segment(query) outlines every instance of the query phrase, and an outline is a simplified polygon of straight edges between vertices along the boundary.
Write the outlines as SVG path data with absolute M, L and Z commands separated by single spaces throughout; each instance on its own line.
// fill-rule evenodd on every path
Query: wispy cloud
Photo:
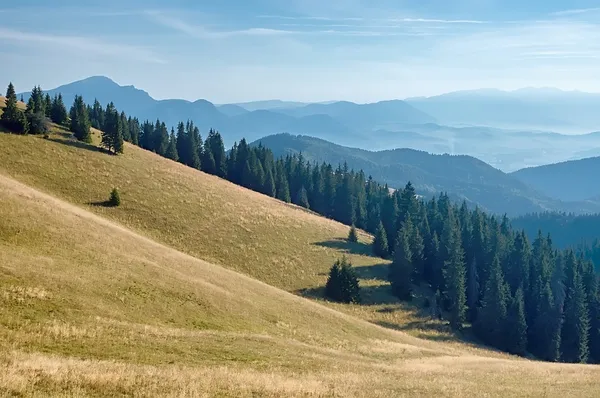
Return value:
M 33 33 L 10 29 L 0 28 L 0 37 L 1 39 L 38 45 L 54 44 L 63 48 L 68 48 L 89 53 L 130 58 L 139 61 L 154 63 L 167 63 L 164 60 L 158 57 L 146 48 L 122 44 L 117 44 L 105 42 L 94 38 L 79 36 L 70 36 L 56 35 L 41 33 Z
M 558 16 L 562 16 L 575 15 L 591 13 L 600 12 L 600 7 L 596 7 L 594 8 L 572 9 L 555 12 L 551 13 L 551 15 Z
M 293 16 L 271 15 L 260 15 L 258 18 L 286 20 L 293 20 L 304 21 L 302 20 L 333 22 L 360 22 L 383 23 L 395 22 L 416 23 L 429 23 L 452 24 L 483 24 L 488 21 L 460 19 L 441 19 L 419 18 L 384 18 L 370 19 L 355 17 L 336 17 L 314 16 Z
M 361 17 L 337 17 L 315 16 L 295 16 L 273 15 L 259 15 L 258 18 L 267 19 L 292 20 L 302 20 L 325 21 L 362 21 L 365 19 Z

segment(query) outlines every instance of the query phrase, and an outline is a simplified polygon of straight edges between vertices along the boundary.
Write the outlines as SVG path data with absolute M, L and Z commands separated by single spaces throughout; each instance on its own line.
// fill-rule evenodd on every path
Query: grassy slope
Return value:
M 576 382 L 582 393 L 593 386 L 591 377 L 598 375 L 596 368 L 546 365 L 516 360 L 483 358 L 487 351 L 424 342 L 351 319 L 152 242 L 102 221 L 108 218 L 155 240 L 195 256 L 240 271 L 289 291 L 322 287 L 330 262 L 344 250 L 359 253 L 366 250 L 364 245 L 346 246 L 341 240 L 348 228 L 129 146 L 124 156 L 112 157 L 97 151 L 94 147 L 77 144 L 57 133 L 49 140 L 0 134 L 0 172 L 79 206 L 75 209 L 14 183 L 12 179 L 3 178 L 0 233 L 3 301 L 12 310 L 2 318 L 2 346 L 9 353 L 2 361 L 10 371 L 0 384 L 18 390 L 32 388 L 32 374 L 43 374 L 40 389 L 83 388 L 88 393 L 103 386 L 128 391 L 139 389 L 152 395 L 162 388 L 179 388 L 183 379 L 194 390 L 226 391 L 231 388 L 277 395 L 311 392 L 326 393 L 337 387 L 342 394 L 354 394 L 363 389 L 376 395 L 392 392 L 440 393 L 518 392 L 520 377 L 539 377 L 539 383 L 556 384 L 554 371 L 564 373 L 566 386 Z M 379 323 L 405 327 L 420 321 L 390 298 L 381 279 L 386 269 L 374 258 L 353 253 L 352 258 L 364 277 L 368 306 L 331 306 Z M 114 184 L 121 188 L 124 205 L 118 209 L 108 209 L 87 204 L 104 200 Z M 446 360 L 461 365 L 460 370 L 470 373 L 469 379 L 456 379 L 458 368 L 448 369 Z M 84 207 L 103 217 L 97 219 L 79 208 Z M 93 358 L 89 364 L 66 357 Z M 471 381 L 480 381 L 475 389 L 468 391 Z M 503 368 L 497 377 L 486 373 Z M 207 367 L 216 364 L 224 366 L 219 371 Z M 425 337 L 448 337 L 428 332 Z M 148 374 L 156 375 L 157 382 L 148 379 Z
M 511 396 L 532 394 L 592 396 L 600 392 L 597 367 L 543 364 L 521 360 L 483 357 L 366 323 L 161 245 L 80 208 L 41 193 L 11 179 L 0 176 L 1 219 L 0 242 L 1 281 L 0 302 L 5 310 L 0 317 L 0 393 L 54 395 L 66 392 L 83 395 L 155 395 L 366 396 L 434 395 L 481 396 L 485 394 Z

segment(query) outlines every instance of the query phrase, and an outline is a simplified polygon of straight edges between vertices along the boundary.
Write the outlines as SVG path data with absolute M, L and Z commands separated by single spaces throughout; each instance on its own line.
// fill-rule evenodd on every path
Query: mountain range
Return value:
M 523 169 L 510 174 L 542 193 L 555 198 L 566 201 L 594 201 L 600 199 L 600 186 L 597 182 L 600 174 L 600 157 L 593 157 L 583 159 Z
M 600 212 L 600 201 L 563 201 L 538 191 L 516 177 L 505 173 L 473 157 L 464 155 L 437 155 L 410 149 L 401 149 L 374 151 L 346 147 L 312 137 L 286 134 L 279 134 L 265 137 L 253 143 L 254 146 L 260 144 L 271 149 L 276 156 L 302 153 L 303 157 L 311 162 L 327 162 L 335 165 L 346 163 L 355 170 L 361 169 L 376 180 L 388 183 L 391 188 L 401 188 L 410 180 L 418 193 L 427 197 L 446 191 L 454 200 L 465 201 L 472 205 L 477 205 L 491 212 L 513 216 L 527 213 L 549 211 L 562 211 L 579 213 Z
M 550 89 L 534 89 L 505 92 L 494 90 L 484 90 L 457 92 L 434 97 L 386 101 L 368 104 L 359 104 L 346 101 L 331 101 L 323 103 L 309 103 L 275 100 L 216 105 L 205 99 L 190 101 L 178 99 L 156 100 L 146 92 L 133 86 L 121 86 L 107 77 L 95 76 L 46 91 L 51 94 L 62 93 L 65 103 L 70 104 L 77 93 L 90 103 L 97 99 L 104 105 L 110 101 L 119 109 L 142 120 L 159 118 L 169 126 L 173 126 L 180 121 L 192 119 L 205 135 L 210 128 L 219 129 L 227 146 L 244 137 L 251 141 L 271 134 L 286 133 L 313 136 L 343 145 L 371 150 L 382 150 L 394 148 L 412 148 L 438 154 L 465 154 L 476 157 L 506 172 L 511 172 L 522 168 L 600 155 L 600 133 L 569 135 L 553 133 L 550 128 L 540 130 L 523 127 L 535 124 L 559 129 L 568 125 L 570 130 L 576 121 L 595 127 L 600 125 L 592 109 L 600 109 L 600 96 L 588 93 L 566 92 Z M 521 127 L 509 129 L 501 126 Z M 29 93 L 22 93 L 26 100 Z

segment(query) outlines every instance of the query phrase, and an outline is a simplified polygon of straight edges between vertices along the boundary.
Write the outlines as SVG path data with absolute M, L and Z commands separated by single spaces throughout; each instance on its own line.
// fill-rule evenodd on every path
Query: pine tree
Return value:
M 530 347 L 530 351 L 541 359 L 548 361 L 557 361 L 559 358 L 559 353 L 561 342 L 561 322 L 560 311 L 556 308 L 552 294 L 552 290 L 548 281 L 540 291 L 539 310 L 535 313 L 535 317 L 531 329 L 531 337 L 528 337 L 528 343 Z
M 567 273 L 571 274 L 569 283 L 569 288 L 565 302 L 565 316 L 561 336 L 561 344 L 562 360 L 566 362 L 581 363 L 586 363 L 589 355 L 589 348 L 588 344 L 590 323 L 585 291 L 583 285 L 581 276 L 578 271 L 576 265 L 572 265 L 573 269 L 567 269 Z
M 508 308 L 504 336 L 505 336 L 506 350 L 510 353 L 522 356 L 526 355 L 527 341 L 527 326 L 525 314 L 524 294 L 522 288 L 518 288 L 514 296 L 511 300 Z
M 443 274 L 445 287 L 445 295 L 449 302 L 450 324 L 453 329 L 461 329 L 466 316 L 466 291 L 465 287 L 466 271 L 464 261 L 464 255 L 460 240 L 460 235 L 454 222 L 451 218 L 446 224 L 445 229 L 449 229 L 444 234 L 446 238 L 444 243 L 447 256 L 444 262 Z
M 46 92 L 44 103 L 44 114 L 46 118 L 51 118 L 52 102 L 50 95 L 47 93 Z
M 393 257 L 393 261 L 390 265 L 388 278 L 391 284 L 393 294 L 402 300 L 412 300 L 412 285 L 411 281 L 413 270 L 412 256 L 409 244 L 409 240 L 407 228 L 404 224 L 398 232 Z
M 336 301 L 341 301 L 342 293 L 341 294 L 340 273 L 340 264 L 339 260 L 337 260 L 330 269 L 329 275 L 325 287 L 325 296 L 331 300 Z
M 406 217 L 405 222 L 406 228 L 409 235 L 409 244 L 411 252 L 411 259 L 413 266 L 413 281 L 417 284 L 424 278 L 424 243 L 418 228 L 412 224 L 410 213 Z
M 348 242 L 354 243 L 358 242 L 358 238 L 357 231 L 354 225 L 352 225 L 349 232 L 347 240 L 348 240 Z
M 76 139 L 85 142 L 90 143 L 92 139 L 91 140 L 90 124 L 87 107 L 84 102 L 82 97 L 76 95 L 72 106 L 70 112 L 70 129 L 73 133 Z
M 361 300 L 359 282 L 355 272 L 351 264 L 344 255 L 341 261 L 341 266 L 339 276 L 341 296 L 341 301 L 345 303 L 354 303 L 358 304 Z
M 377 256 L 384 258 L 387 258 L 389 255 L 389 251 L 388 244 L 387 235 L 382 223 L 380 222 L 379 226 L 378 226 L 372 246 L 373 253 Z
M 68 116 L 67 111 L 61 94 L 58 94 L 53 100 L 51 106 L 50 117 L 53 122 L 57 124 L 62 125 L 67 122 Z
M 2 114 L 0 117 L 0 123 L 9 130 L 18 134 L 26 134 L 28 131 L 28 125 L 27 120 L 23 112 L 18 109 L 17 104 L 17 99 L 15 90 L 13 84 L 9 83 L 6 94 L 6 103 Z
M 296 196 L 296 200 L 294 202 L 300 206 L 301 206 L 308 209 L 311 207 L 309 205 L 307 192 L 304 186 L 302 185 L 299 191 Z
M 275 197 L 276 193 L 276 187 L 272 169 L 273 168 L 269 167 L 266 172 L 265 179 L 265 186 L 263 192 L 265 194 L 272 197 Z
M 169 139 L 169 143 L 165 156 L 166 157 L 172 160 L 177 161 L 179 160 L 177 148 L 177 140 L 175 136 L 174 130 L 172 128 L 171 133 Z
M 115 207 L 120 206 L 121 202 L 120 194 L 117 188 L 113 188 L 110 195 L 109 202 L 108 200 L 109 205 Z
M 486 284 L 485 290 L 477 318 L 475 330 L 479 337 L 488 344 L 501 349 L 505 348 L 504 334 L 506 329 L 505 326 L 507 315 L 507 289 L 498 256 L 496 255 L 493 260 L 489 278 Z

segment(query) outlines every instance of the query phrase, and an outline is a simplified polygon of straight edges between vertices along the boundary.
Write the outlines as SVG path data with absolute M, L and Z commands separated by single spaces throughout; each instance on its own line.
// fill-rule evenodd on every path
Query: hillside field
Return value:
M 185 396 L 554 396 L 594 396 L 600 394 L 600 368 L 595 366 L 552 364 L 519 359 L 461 342 L 419 310 L 419 298 L 414 305 L 400 304 L 390 296 L 386 279 L 387 262 L 369 255 L 370 236 L 361 233 L 358 245 L 345 243 L 348 227 L 192 169 L 127 144 L 124 156 L 110 156 L 94 146 L 73 141 L 67 132 L 54 126 L 50 138 L 0 134 L 0 319 L 0 395 Z M 318 296 L 332 262 L 347 253 L 360 275 L 365 305 L 341 305 L 301 298 Z M 101 206 L 114 186 L 121 190 L 122 206 L 113 209 Z

